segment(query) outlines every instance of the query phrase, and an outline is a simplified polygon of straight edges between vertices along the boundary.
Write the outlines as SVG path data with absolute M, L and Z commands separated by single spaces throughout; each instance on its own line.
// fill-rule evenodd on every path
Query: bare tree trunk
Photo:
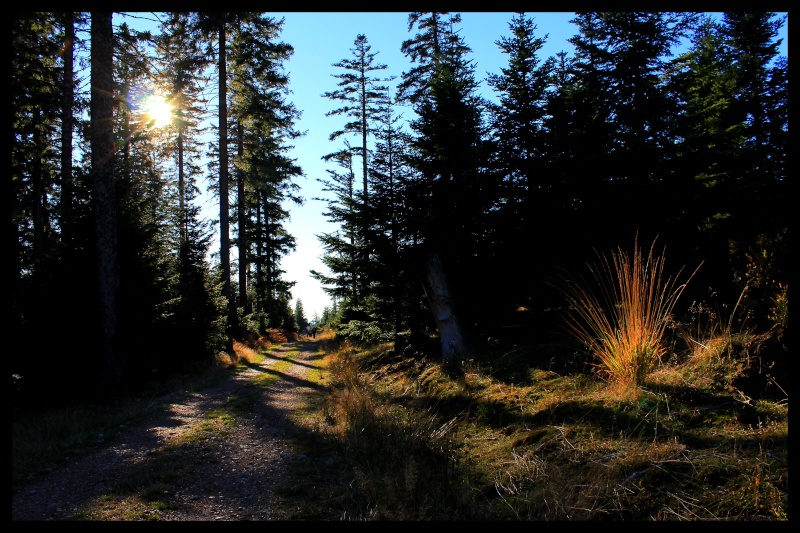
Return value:
M 418 268 L 422 281 L 441 339 L 443 360 L 447 361 L 468 356 L 469 351 L 456 316 L 443 267 L 437 254 L 433 253 L 424 256 L 418 263 Z
M 223 279 L 223 288 L 222 292 L 227 304 L 227 315 L 228 319 L 227 332 L 227 350 L 233 352 L 233 338 L 236 319 L 236 308 L 232 293 L 230 255 L 229 202 L 227 116 L 227 78 L 226 55 L 226 23 L 224 17 L 219 22 L 219 143 L 220 172 L 219 183 L 220 207 L 220 261 Z
M 64 63 L 63 84 L 62 122 L 61 141 L 62 141 L 61 166 L 62 195 L 61 204 L 62 227 L 71 223 L 73 202 L 73 187 L 72 166 L 73 144 L 73 131 L 74 123 L 73 116 L 74 94 L 74 67 L 73 62 L 74 54 L 73 50 L 74 34 L 74 12 L 65 12 L 64 17 L 65 42 L 63 55 Z M 68 238 L 72 238 L 71 230 Z
M 237 189 L 238 221 L 239 277 L 239 305 L 243 310 L 246 315 L 250 312 L 247 295 L 248 289 L 247 276 L 249 264 L 248 261 L 248 252 L 249 244 L 247 238 L 247 230 L 246 195 L 244 179 L 244 173 L 241 169 L 237 169 Z M 240 120 L 237 124 L 237 133 L 238 155 L 240 159 L 244 157 L 243 138 L 243 127 Z
M 116 345 L 117 339 L 119 271 L 117 253 L 117 229 L 114 169 L 113 112 L 114 85 L 113 80 L 113 32 L 111 12 L 98 13 L 93 11 L 91 18 L 91 152 L 93 195 L 98 266 L 99 294 L 103 365 L 100 388 L 103 393 L 111 391 L 120 380 L 122 371 Z

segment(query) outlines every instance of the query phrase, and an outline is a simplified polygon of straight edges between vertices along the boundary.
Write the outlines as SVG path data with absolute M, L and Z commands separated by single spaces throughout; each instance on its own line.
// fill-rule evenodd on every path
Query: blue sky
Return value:
M 291 102 L 303 113 L 296 129 L 307 132 L 305 136 L 297 140 L 290 156 L 296 159 L 305 174 L 297 181 L 307 202 L 301 207 L 287 204 L 292 216 L 286 225 L 287 231 L 297 238 L 297 250 L 283 259 L 281 266 L 286 271 L 285 279 L 297 282 L 291 294 L 301 300 L 308 320 L 321 313 L 331 302 L 318 282 L 310 277 L 309 270 L 327 271 L 320 258 L 324 251 L 315 235 L 336 230 L 322 214 L 327 204 L 312 199 L 324 195 L 317 179 L 328 179 L 327 168 L 321 157 L 342 147 L 342 138 L 334 142 L 327 141 L 331 132 L 341 128 L 344 119 L 340 117 L 326 117 L 325 113 L 338 107 L 337 103 L 321 97 L 323 93 L 335 90 L 337 81 L 333 76 L 344 71 L 331 65 L 345 59 L 352 59 L 354 42 L 358 34 L 364 34 L 376 54 L 375 62 L 387 65 L 386 76 L 398 76 L 392 85 L 397 85 L 402 73 L 413 66 L 400 50 L 403 41 L 417 34 L 416 28 L 408 32 L 408 12 L 268 12 L 267 16 L 285 20 L 280 40 L 294 46 L 294 55 L 285 65 L 290 76 Z M 510 37 L 508 25 L 515 13 L 509 12 L 461 12 L 460 34 L 473 52 L 471 58 L 476 63 L 476 77 L 480 81 L 484 97 L 493 98 L 494 94 L 484 81 L 488 73 L 497 74 L 507 65 L 507 58 L 494 43 L 502 37 Z M 547 41 L 539 56 L 542 60 L 563 50 L 571 54 L 573 49 L 567 40 L 576 34 L 576 27 L 568 22 L 575 16 L 573 12 L 529 12 L 537 28 L 537 36 L 547 36 Z M 218 201 L 207 197 L 203 202 L 204 213 L 210 218 L 218 219 Z M 781 55 L 788 55 L 788 22 L 782 30 Z

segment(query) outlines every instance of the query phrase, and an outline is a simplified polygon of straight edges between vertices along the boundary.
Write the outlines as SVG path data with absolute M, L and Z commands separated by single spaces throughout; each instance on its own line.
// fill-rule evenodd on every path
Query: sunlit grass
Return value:
M 678 284 L 677 277 L 664 277 L 665 254 L 654 255 L 655 240 L 646 257 L 639 248 L 637 236 L 632 256 L 620 248 L 609 257 L 602 254 L 599 263 L 590 267 L 593 278 L 590 283 L 583 277 L 573 280 L 565 276 L 559 286 L 574 313 L 566 315 L 566 325 L 575 336 L 598 360 L 596 367 L 599 374 L 620 390 L 629 390 L 642 383 L 644 379 L 656 366 L 666 351 L 663 339 L 665 331 L 670 322 L 672 310 L 694 272 L 685 283 Z
M 638 388 L 640 395 L 636 401 L 582 372 L 552 365 L 549 357 L 538 357 L 532 348 L 527 359 L 478 354 L 456 370 L 434 358 L 413 360 L 394 354 L 390 345 L 359 349 L 345 343 L 331 348 L 328 358 L 332 385 L 321 428 L 339 439 L 354 477 L 353 489 L 364 504 L 353 519 L 368 520 L 438 519 L 507 520 L 787 520 L 788 406 L 769 402 L 741 403 L 739 394 L 729 386 L 731 377 L 743 373 L 746 360 L 737 352 L 691 359 L 697 363 L 687 375 L 683 366 L 663 365 Z M 520 364 L 527 372 L 514 373 L 513 381 L 505 380 L 507 363 Z M 666 379 L 668 370 L 681 380 Z
M 749 335 L 738 333 L 717 341 L 726 328 L 714 321 L 693 337 L 709 349 L 669 358 L 637 388 L 641 396 L 633 402 L 569 361 L 570 352 L 558 353 L 532 344 L 502 355 L 476 352 L 471 360 L 447 365 L 437 356 L 403 357 L 390 344 L 358 348 L 330 335 L 319 342 L 320 359 L 314 362 L 314 383 L 325 383 L 325 394 L 312 394 L 296 420 L 294 440 L 310 460 L 291 464 L 298 480 L 276 490 L 297 520 L 647 520 L 788 520 L 788 403 L 745 398 L 730 384 L 747 371 Z M 176 486 L 202 456 L 208 437 L 225 435 L 229 421 L 247 409 L 264 384 L 257 379 L 206 418 L 203 428 L 177 436 L 129 473 L 126 487 L 114 487 L 110 498 L 97 500 L 89 511 L 76 511 L 72 519 L 159 520 L 173 502 L 168 485 Z M 238 346 L 226 367 L 242 369 L 253 352 Z M 291 360 L 295 347 L 286 347 L 272 357 Z M 269 368 L 282 374 L 283 365 Z

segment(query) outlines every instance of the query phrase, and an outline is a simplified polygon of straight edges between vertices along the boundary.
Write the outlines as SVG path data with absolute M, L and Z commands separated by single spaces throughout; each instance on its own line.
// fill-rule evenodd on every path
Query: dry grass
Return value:
M 394 353 L 390 344 L 360 349 L 346 343 L 330 343 L 328 360 L 332 389 L 325 408 L 325 430 L 341 442 L 356 483 L 353 488 L 363 502 L 360 515 L 347 515 L 354 519 L 436 520 L 445 519 L 500 520 L 749 520 L 788 521 L 788 403 L 753 399 L 735 387 L 736 379 L 748 371 L 755 337 L 748 332 L 731 332 L 726 323 L 707 324 L 697 337 L 705 340 L 706 349 L 667 354 L 670 338 L 659 338 L 659 348 L 666 358 L 624 390 L 575 366 L 567 350 L 560 356 L 532 345 L 501 353 L 476 353 L 473 360 L 443 365 L 436 356 L 408 358 Z M 673 294 L 656 283 L 665 302 Z M 676 329 L 668 329 L 662 335 L 680 335 Z
M 632 256 L 620 248 L 609 258 L 599 254 L 600 263 L 590 267 L 593 283 L 581 277 L 577 282 L 565 275 L 559 286 L 574 313 L 566 315 L 566 325 L 575 336 L 598 359 L 597 372 L 612 384 L 619 394 L 632 392 L 658 364 L 667 350 L 663 340 L 666 328 L 670 325 L 672 311 L 679 297 L 689 280 L 679 285 L 676 277 L 664 277 L 665 252 L 658 256 L 654 254 L 655 240 L 645 257 L 640 249 L 637 236 Z
M 437 355 L 408 357 L 395 353 L 390 344 L 360 348 L 327 335 L 322 341 L 326 355 L 314 377 L 325 383 L 327 392 L 303 411 L 303 423 L 311 429 L 308 446 L 334 445 L 343 452 L 347 475 L 327 506 L 341 505 L 338 515 L 344 520 L 678 520 L 682 521 L 755 520 L 788 521 L 788 401 L 773 402 L 748 396 L 736 387 L 736 381 L 752 364 L 751 350 L 760 337 L 747 332 L 735 332 L 717 323 L 693 331 L 707 348 L 670 353 L 626 395 L 575 362 L 571 350 L 533 344 L 501 352 L 475 352 L 472 360 L 446 364 Z M 154 504 L 129 500 L 130 520 L 147 520 Z M 83 424 L 74 413 L 53 424 L 59 427 Z M 257 351 L 237 345 L 236 359 L 249 360 Z M 74 439 L 59 432 L 39 444 Z M 319 504 L 315 491 L 308 490 L 309 508 Z

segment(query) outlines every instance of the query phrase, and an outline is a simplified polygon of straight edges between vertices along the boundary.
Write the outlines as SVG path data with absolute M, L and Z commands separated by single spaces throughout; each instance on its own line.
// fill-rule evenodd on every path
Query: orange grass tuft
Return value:
M 663 278 L 665 257 L 663 250 L 660 256 L 654 256 L 655 239 L 646 258 L 639 249 L 637 236 L 632 257 L 620 248 L 609 257 L 599 254 L 600 264 L 590 267 L 594 283 L 588 283 L 581 276 L 576 282 L 565 276 L 561 285 L 562 292 L 575 312 L 565 316 L 567 328 L 599 361 L 596 367 L 599 374 L 610 381 L 615 388 L 624 389 L 641 384 L 646 376 L 654 369 L 665 351 L 662 339 L 677 300 L 694 273 L 680 286 L 674 277 Z M 593 286 L 599 287 L 599 293 L 592 291 Z

